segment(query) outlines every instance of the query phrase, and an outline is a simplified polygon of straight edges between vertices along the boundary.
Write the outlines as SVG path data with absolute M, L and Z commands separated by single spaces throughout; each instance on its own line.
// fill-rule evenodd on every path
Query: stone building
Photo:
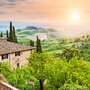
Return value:
M 28 63 L 28 60 L 26 59 L 30 54 L 34 48 L 34 47 L 22 45 L 15 43 L 7 41 L 7 39 L 5 38 L 1 38 L 0 36 L 0 63 L 7 61 L 10 63 L 13 68 L 16 68 L 18 65 L 18 67 L 22 67 L 23 65 Z

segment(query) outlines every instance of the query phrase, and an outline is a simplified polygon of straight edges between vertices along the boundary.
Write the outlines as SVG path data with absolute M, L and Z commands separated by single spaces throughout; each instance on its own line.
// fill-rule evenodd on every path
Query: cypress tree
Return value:
M 10 32 L 9 32 L 9 35 L 7 34 L 8 35 L 7 37 L 8 37 L 8 41 L 17 43 L 17 38 L 15 34 L 15 27 L 14 26 L 12 26 L 12 22 L 10 22 Z M 7 32 L 8 33 L 8 32 Z
M 33 46 L 34 48 L 34 43 L 31 39 L 30 41 L 30 46 Z
M 3 37 L 3 34 L 2 31 L 0 37 Z
M 12 31 L 13 35 L 13 42 L 17 43 L 17 38 L 15 32 L 15 27 L 13 25 L 13 33 Z
M 13 33 L 12 26 L 12 22 L 10 22 L 10 32 L 9 37 L 9 41 L 13 42 Z
M 37 53 L 42 53 L 41 42 L 39 38 L 38 37 L 37 35 L 37 39 L 36 50 Z
M 8 31 L 7 29 L 6 32 L 6 34 L 7 42 L 9 37 Z

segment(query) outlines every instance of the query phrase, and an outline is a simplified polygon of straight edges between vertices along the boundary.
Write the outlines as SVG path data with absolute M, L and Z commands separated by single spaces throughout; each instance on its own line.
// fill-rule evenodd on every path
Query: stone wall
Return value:
M 25 58 L 28 58 L 31 52 L 31 50 L 27 50 L 29 51 L 22 51 L 20 52 L 20 56 L 15 56 L 15 53 L 8 54 L 8 59 L 6 59 L 2 60 L 2 56 L 0 56 L 0 62 L 6 62 L 6 61 L 10 63 L 13 68 L 16 68 L 18 63 L 20 68 L 21 67 L 23 66 L 23 65 L 28 63 L 28 60 Z
M 17 64 L 19 64 L 19 67 L 22 67 L 23 65 L 28 63 L 28 60 L 25 58 L 28 58 L 31 52 L 29 49 L 28 51 L 24 51 L 20 52 L 20 56 L 15 56 L 15 53 L 10 54 L 10 63 L 14 69 L 15 68 L 17 67 Z

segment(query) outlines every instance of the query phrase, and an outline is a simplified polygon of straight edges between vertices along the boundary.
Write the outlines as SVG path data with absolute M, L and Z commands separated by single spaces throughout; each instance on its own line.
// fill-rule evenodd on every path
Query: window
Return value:
M 15 52 L 15 56 L 20 56 L 20 52 Z
M 2 57 L 2 61 L 4 59 L 8 59 L 8 54 L 3 54 Z

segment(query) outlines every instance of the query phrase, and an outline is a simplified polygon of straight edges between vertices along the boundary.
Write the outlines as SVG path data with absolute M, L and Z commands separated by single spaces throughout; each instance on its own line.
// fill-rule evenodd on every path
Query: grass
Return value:
M 19 45 L 20 44 L 29 45 L 30 43 L 31 42 L 27 39 L 22 37 L 21 39 L 21 37 L 17 37 Z
M 48 52 L 51 54 L 52 53 L 62 53 L 62 50 L 56 50 Z

